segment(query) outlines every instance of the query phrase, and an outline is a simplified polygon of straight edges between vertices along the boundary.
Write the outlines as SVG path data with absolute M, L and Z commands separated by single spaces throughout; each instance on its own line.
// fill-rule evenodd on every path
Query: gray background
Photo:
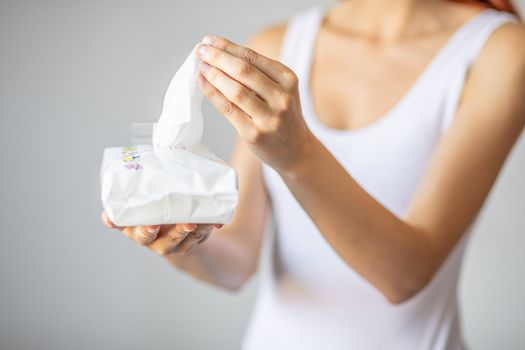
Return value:
M 205 33 L 217 33 L 242 43 L 260 27 L 285 19 L 296 11 L 321 2 L 312 0 L 277 1 L 158 1 L 135 0 L 103 1 L 48 1 L 0 0 L 0 144 L 2 151 L 0 181 L 1 228 L 0 255 L 0 349 L 238 349 L 252 308 L 258 282 L 254 279 L 239 295 L 230 294 L 200 283 L 173 269 L 153 253 L 138 246 L 116 231 L 105 229 L 99 219 L 101 210 L 98 173 L 103 147 L 128 144 L 130 122 L 154 121 L 159 114 L 162 98 L 170 78 L 190 49 Z M 525 349 L 525 229 L 525 142 L 522 137 L 511 155 L 485 208 L 466 256 L 461 286 L 461 296 L 465 337 L 471 349 Z M 207 104 L 205 142 L 224 158 L 229 158 L 235 130 Z

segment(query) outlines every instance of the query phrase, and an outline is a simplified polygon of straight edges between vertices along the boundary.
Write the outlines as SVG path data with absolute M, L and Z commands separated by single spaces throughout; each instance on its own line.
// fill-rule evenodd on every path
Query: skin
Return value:
M 202 91 L 238 132 L 237 140 L 231 163 L 239 173 L 240 201 L 231 224 L 218 228 L 197 226 L 204 236 L 190 233 L 181 238 L 179 232 L 196 228 L 189 225 L 172 225 L 160 228 L 160 233 L 146 235 L 146 227 L 120 228 L 126 235 L 158 252 L 175 266 L 203 280 L 233 290 L 240 288 L 256 269 L 269 202 L 261 174 L 261 161 L 275 169 L 326 240 L 347 264 L 380 291 L 390 303 L 397 304 L 407 301 L 427 285 L 481 208 L 525 123 L 525 27 L 520 24 L 504 24 L 491 35 L 468 75 L 459 107 L 449 130 L 438 144 L 405 216 L 397 217 L 379 203 L 358 184 L 309 130 L 302 117 L 297 76 L 277 60 L 286 25 L 278 25 L 255 35 L 246 48 L 218 36 L 207 36 L 198 55 L 202 62 L 198 79 Z M 337 3 L 328 13 L 318 35 L 310 81 L 314 108 L 322 123 L 335 128 L 356 129 L 371 124 L 389 110 L 414 82 L 433 56 L 460 25 L 477 14 L 482 8 L 478 5 L 432 0 L 392 0 L 386 6 L 383 0 L 356 0 Z M 210 237 L 201 245 L 203 237 Z M 375 79 L 380 72 L 382 79 Z

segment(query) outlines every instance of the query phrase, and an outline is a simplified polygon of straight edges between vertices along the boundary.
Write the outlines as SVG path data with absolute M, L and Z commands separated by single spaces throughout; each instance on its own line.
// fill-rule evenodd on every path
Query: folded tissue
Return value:
M 102 202 L 110 220 L 117 226 L 153 225 L 183 223 L 230 223 L 238 201 L 238 180 L 236 171 L 201 142 L 203 130 L 203 118 L 201 108 L 203 95 L 197 85 L 196 76 L 199 61 L 195 54 L 195 47 L 172 79 L 165 95 L 162 112 L 158 122 L 153 124 L 152 137 L 152 145 L 140 144 L 127 147 L 114 147 L 105 149 L 100 173 Z

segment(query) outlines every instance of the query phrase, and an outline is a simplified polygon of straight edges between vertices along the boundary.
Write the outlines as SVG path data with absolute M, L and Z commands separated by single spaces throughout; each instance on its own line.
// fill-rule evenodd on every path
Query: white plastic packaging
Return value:
M 203 121 L 201 107 L 203 96 L 196 82 L 197 60 L 194 48 L 171 81 L 165 96 L 161 117 L 153 127 L 153 145 L 136 145 L 128 147 L 113 147 L 104 150 L 101 172 L 102 202 L 110 220 L 117 226 L 128 226 L 185 223 L 230 223 L 238 200 L 238 180 L 236 171 L 204 145 L 200 143 L 203 129 Z

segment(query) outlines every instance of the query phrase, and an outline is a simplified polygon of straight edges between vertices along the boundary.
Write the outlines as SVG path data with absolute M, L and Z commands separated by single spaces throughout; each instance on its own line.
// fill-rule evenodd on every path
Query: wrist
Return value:
M 299 147 L 293 160 L 284 167 L 276 170 L 285 180 L 298 180 L 313 172 L 317 168 L 317 164 L 320 157 L 323 146 L 317 138 L 309 131 L 308 131 L 307 135 Z
M 172 265 L 172 266 L 185 271 L 188 261 L 193 254 L 194 256 L 194 252 L 187 253 L 183 253 L 175 251 L 168 254 L 163 257 Z

